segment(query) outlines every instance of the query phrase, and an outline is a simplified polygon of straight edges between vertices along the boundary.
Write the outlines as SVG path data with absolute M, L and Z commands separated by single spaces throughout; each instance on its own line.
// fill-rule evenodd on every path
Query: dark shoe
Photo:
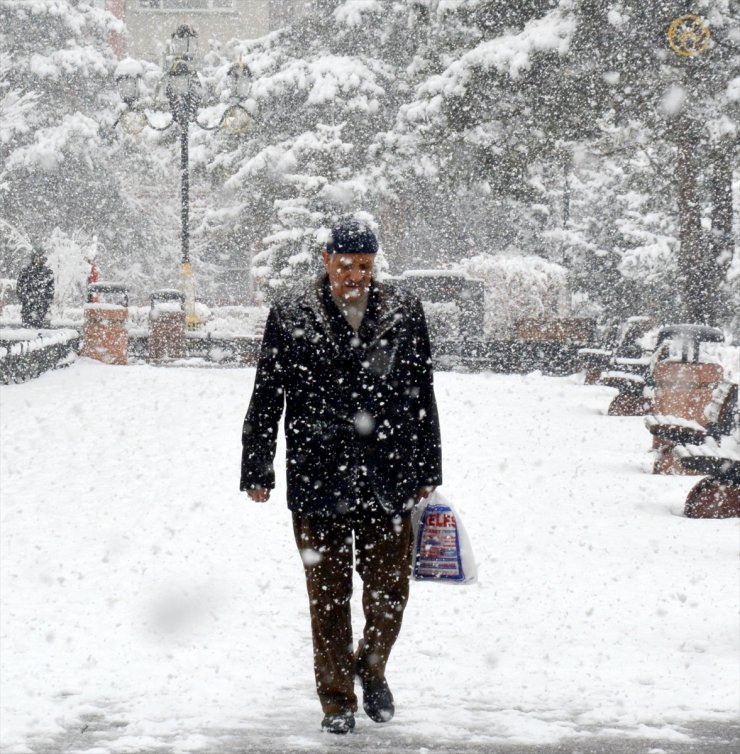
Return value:
M 363 708 L 365 712 L 374 722 L 379 723 L 388 722 L 393 718 L 395 710 L 393 696 L 385 679 L 378 680 L 370 679 L 366 680 L 360 677 L 363 690 Z
M 342 712 L 338 713 L 327 713 L 324 717 L 321 724 L 322 729 L 330 733 L 337 734 L 346 734 L 351 732 L 355 726 L 355 720 L 352 712 Z

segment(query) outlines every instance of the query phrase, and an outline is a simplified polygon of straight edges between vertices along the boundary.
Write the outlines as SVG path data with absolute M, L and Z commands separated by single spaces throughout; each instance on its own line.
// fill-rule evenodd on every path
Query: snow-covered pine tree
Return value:
M 665 191 L 665 179 L 678 169 L 680 186 L 694 185 L 681 176 L 681 169 L 711 156 L 731 158 L 737 142 L 737 20 L 726 1 L 697 3 L 695 13 L 704 13 L 716 39 L 706 51 L 715 57 L 684 59 L 670 51 L 666 35 L 671 22 L 686 10 L 684 3 L 662 0 L 591 0 L 505 4 L 474 0 L 438 3 L 432 15 L 439 28 L 435 33 L 444 69 L 418 86 L 415 99 L 401 109 L 398 125 L 386 138 L 391 172 L 400 187 L 410 184 L 409 174 L 446 210 L 437 224 L 454 258 L 470 242 L 471 226 L 494 252 L 509 244 L 513 227 L 519 246 L 561 260 L 564 246 L 548 247 L 551 229 L 576 230 L 583 248 L 595 249 L 587 269 L 575 269 L 575 284 L 587 284 L 612 314 L 619 314 L 617 291 L 627 294 L 627 312 L 648 296 L 647 277 L 636 281 L 637 269 L 658 268 L 667 248 L 690 250 L 662 269 L 652 291 L 654 309 L 686 317 L 686 302 L 702 300 L 709 309 L 716 309 L 716 297 L 732 253 L 729 239 L 732 213 L 727 165 L 719 163 L 712 176 L 714 211 L 690 196 L 682 200 L 676 191 Z M 644 172 L 635 176 L 646 201 L 641 209 L 630 206 L 632 170 L 639 169 L 640 158 L 622 163 L 624 181 L 584 183 L 574 174 L 574 154 L 587 152 L 596 178 L 599 161 L 611 162 L 616 151 L 653 145 L 653 154 L 665 159 L 663 175 L 653 169 L 653 184 Z M 468 201 L 458 217 L 451 194 L 472 194 L 490 196 L 488 213 L 479 212 L 483 201 Z M 576 220 L 568 205 L 607 209 L 606 234 L 598 215 Z M 674 292 L 666 290 L 672 269 L 682 284 L 684 307 L 676 309 Z M 672 139 L 686 145 L 685 133 L 691 134 L 691 150 L 662 149 Z M 702 241 L 701 224 L 711 222 L 714 251 Z M 592 200 L 584 196 L 598 184 L 602 194 Z M 679 245 L 672 240 L 672 228 L 685 237 Z M 690 317 L 711 321 L 708 311 Z M 621 205 L 625 213 L 617 218 L 614 210 Z
M 0 218 L 32 243 L 44 246 L 54 227 L 71 236 L 80 232 L 98 237 L 101 245 L 100 264 L 106 276 L 122 277 L 133 285 L 150 286 L 149 271 L 158 267 L 157 257 L 165 241 L 155 207 L 147 206 L 138 193 L 139 186 L 155 175 L 146 150 L 127 149 L 126 140 L 106 139 L 105 127 L 113 123 L 118 102 L 113 75 L 116 61 L 109 42 L 111 33 L 124 31 L 121 23 L 111 14 L 91 2 L 72 0 L 0 0 L 0 85 L 3 98 L 0 107 Z M 16 276 L 22 257 L 2 254 L 3 275 Z
M 619 320 L 637 314 L 649 315 L 657 321 L 668 321 L 676 308 L 676 248 L 678 241 L 678 223 L 672 199 L 671 178 L 662 173 L 661 166 L 668 147 L 630 139 L 607 155 L 597 142 L 574 151 L 568 170 L 568 199 L 567 215 L 561 226 L 545 233 L 560 250 L 560 260 L 568 267 L 571 292 L 596 304 L 606 320 Z
M 541 231 L 548 227 L 552 213 L 543 181 L 542 160 L 557 156 L 559 134 L 556 125 L 566 122 L 567 98 L 558 85 L 558 74 L 576 23 L 569 3 L 533 2 L 512 4 L 472 0 L 434 3 L 432 43 L 442 52 L 438 60 L 442 70 L 432 71 L 418 87 L 412 100 L 401 107 L 395 130 L 385 138 L 388 170 L 401 186 L 423 186 L 418 195 L 411 194 L 407 201 L 421 207 L 424 221 L 431 226 L 431 235 L 440 238 L 451 261 L 462 255 L 516 248 L 535 253 L 546 253 Z
M 203 164 L 212 177 L 218 205 L 203 216 L 199 231 L 221 239 L 221 253 L 225 266 L 246 265 L 253 254 L 256 272 L 268 283 L 270 292 L 304 279 L 318 261 L 318 251 L 332 222 L 340 215 L 360 211 L 381 214 L 384 183 L 377 175 L 376 158 L 369 152 L 377 136 L 392 126 L 400 99 L 404 96 L 405 69 L 413 62 L 422 4 L 401 4 L 386 0 L 368 3 L 350 0 L 343 3 L 319 2 L 290 27 L 260 40 L 238 43 L 205 58 L 212 66 L 209 77 L 216 82 L 225 75 L 228 60 L 240 56 L 254 75 L 252 95 L 255 114 L 252 132 L 243 140 L 224 134 L 203 144 Z M 385 239 L 385 228 L 380 224 L 381 241 Z
M 731 163 L 737 159 L 739 110 L 740 38 L 740 18 L 729 0 L 698 0 L 690 6 L 678 0 L 584 0 L 580 5 L 579 22 L 572 44 L 574 92 L 589 92 L 591 107 L 585 110 L 594 114 L 608 137 L 599 140 L 605 162 L 611 160 L 611 153 L 629 148 L 653 152 L 649 171 L 654 173 L 653 183 L 642 181 L 652 208 L 623 215 L 620 222 L 622 229 L 629 227 L 633 242 L 639 235 L 649 239 L 654 230 L 656 206 L 663 215 L 661 233 L 676 234 L 669 244 L 672 250 L 667 266 L 666 247 L 661 243 L 635 246 L 641 250 L 643 271 L 649 266 L 656 270 L 664 265 L 659 284 L 653 275 L 642 276 L 639 288 L 653 280 L 657 309 L 666 319 L 716 323 L 729 314 L 722 294 L 732 253 Z M 626 170 L 621 186 L 615 185 L 616 196 L 630 194 L 629 182 L 640 175 Z M 619 268 L 629 277 L 637 268 L 629 263 Z M 665 283 L 673 273 L 672 292 L 665 291 Z M 626 237 L 614 235 L 616 249 Z M 707 235 L 702 226 L 712 228 Z
M 676 110 L 671 93 L 681 93 L 682 62 L 668 49 L 665 30 L 684 4 L 670 0 L 533 0 L 509 5 L 488 0 L 434 0 L 408 4 L 329 0 L 315 4 L 296 25 L 260 40 L 237 43 L 211 59 L 213 82 L 223 79 L 234 52 L 240 53 L 254 74 L 253 103 L 256 124 L 248 139 L 221 136 L 202 145 L 199 159 L 212 178 L 217 206 L 205 213 L 199 229 L 217 240 L 217 257 L 232 267 L 259 251 L 258 268 L 278 286 L 302 277 L 313 261 L 324 228 L 335 215 L 359 205 L 376 213 L 395 269 L 450 263 L 469 255 L 517 249 L 571 265 L 571 285 L 615 317 L 646 309 L 676 313 L 671 274 L 681 272 L 675 253 L 680 233 L 676 194 L 665 187 L 677 163 L 668 136 Z M 736 140 L 733 122 L 739 96 L 730 52 L 737 33 L 727 0 L 700 0 L 723 56 L 699 97 L 708 116 L 705 131 L 721 135 L 717 145 Z M 729 265 L 727 170 L 717 170 L 716 213 L 702 207 L 705 221 L 717 228 L 712 241 L 723 248 L 713 256 Z

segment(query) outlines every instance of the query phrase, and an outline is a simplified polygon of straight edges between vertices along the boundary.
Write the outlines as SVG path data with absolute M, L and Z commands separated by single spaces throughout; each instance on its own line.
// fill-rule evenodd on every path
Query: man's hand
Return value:
M 246 491 L 248 495 L 253 502 L 263 503 L 268 501 L 270 496 L 270 489 L 261 487 L 250 489 Z
M 420 488 L 416 491 L 415 498 L 416 503 L 419 503 L 423 499 L 428 497 L 436 490 L 436 486 L 425 486 Z

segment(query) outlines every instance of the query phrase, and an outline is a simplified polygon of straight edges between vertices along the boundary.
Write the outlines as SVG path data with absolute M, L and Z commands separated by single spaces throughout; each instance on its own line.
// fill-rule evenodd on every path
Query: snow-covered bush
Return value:
M 58 315 L 67 307 L 80 307 L 85 302 L 87 281 L 97 250 L 97 241 L 80 231 L 69 234 L 57 227 L 52 232 L 45 246 L 47 254 L 47 263 L 54 275 L 55 285 L 54 300 Z
M 496 255 L 480 254 L 460 262 L 458 268 L 472 278 L 483 280 L 485 285 L 485 336 L 501 339 L 511 338 L 517 321 L 524 318 L 551 318 L 559 315 L 567 298 L 567 269 L 537 256 L 512 253 Z

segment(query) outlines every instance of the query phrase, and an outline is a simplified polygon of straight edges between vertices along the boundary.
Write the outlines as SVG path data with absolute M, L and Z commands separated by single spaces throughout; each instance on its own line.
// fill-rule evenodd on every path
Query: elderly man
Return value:
M 299 295 L 274 304 L 268 316 L 251 402 L 244 421 L 241 486 L 255 502 L 266 502 L 274 485 L 273 463 L 279 420 L 286 405 L 287 499 L 292 515 L 296 543 L 303 560 L 310 605 L 316 687 L 324 714 L 322 728 L 332 733 L 348 733 L 354 728 L 357 703 L 353 685 L 355 675 L 361 680 L 364 712 L 377 723 L 391 720 L 395 702 L 385 677 L 386 664 L 400 629 L 409 590 L 412 507 L 441 483 L 441 447 L 428 334 L 421 304 L 414 296 L 372 277 L 378 243 L 370 227 L 350 218 L 335 226 L 322 256 L 325 272 Z M 350 609 L 354 545 L 354 563 L 363 582 L 364 631 L 356 650 L 353 642 Z

